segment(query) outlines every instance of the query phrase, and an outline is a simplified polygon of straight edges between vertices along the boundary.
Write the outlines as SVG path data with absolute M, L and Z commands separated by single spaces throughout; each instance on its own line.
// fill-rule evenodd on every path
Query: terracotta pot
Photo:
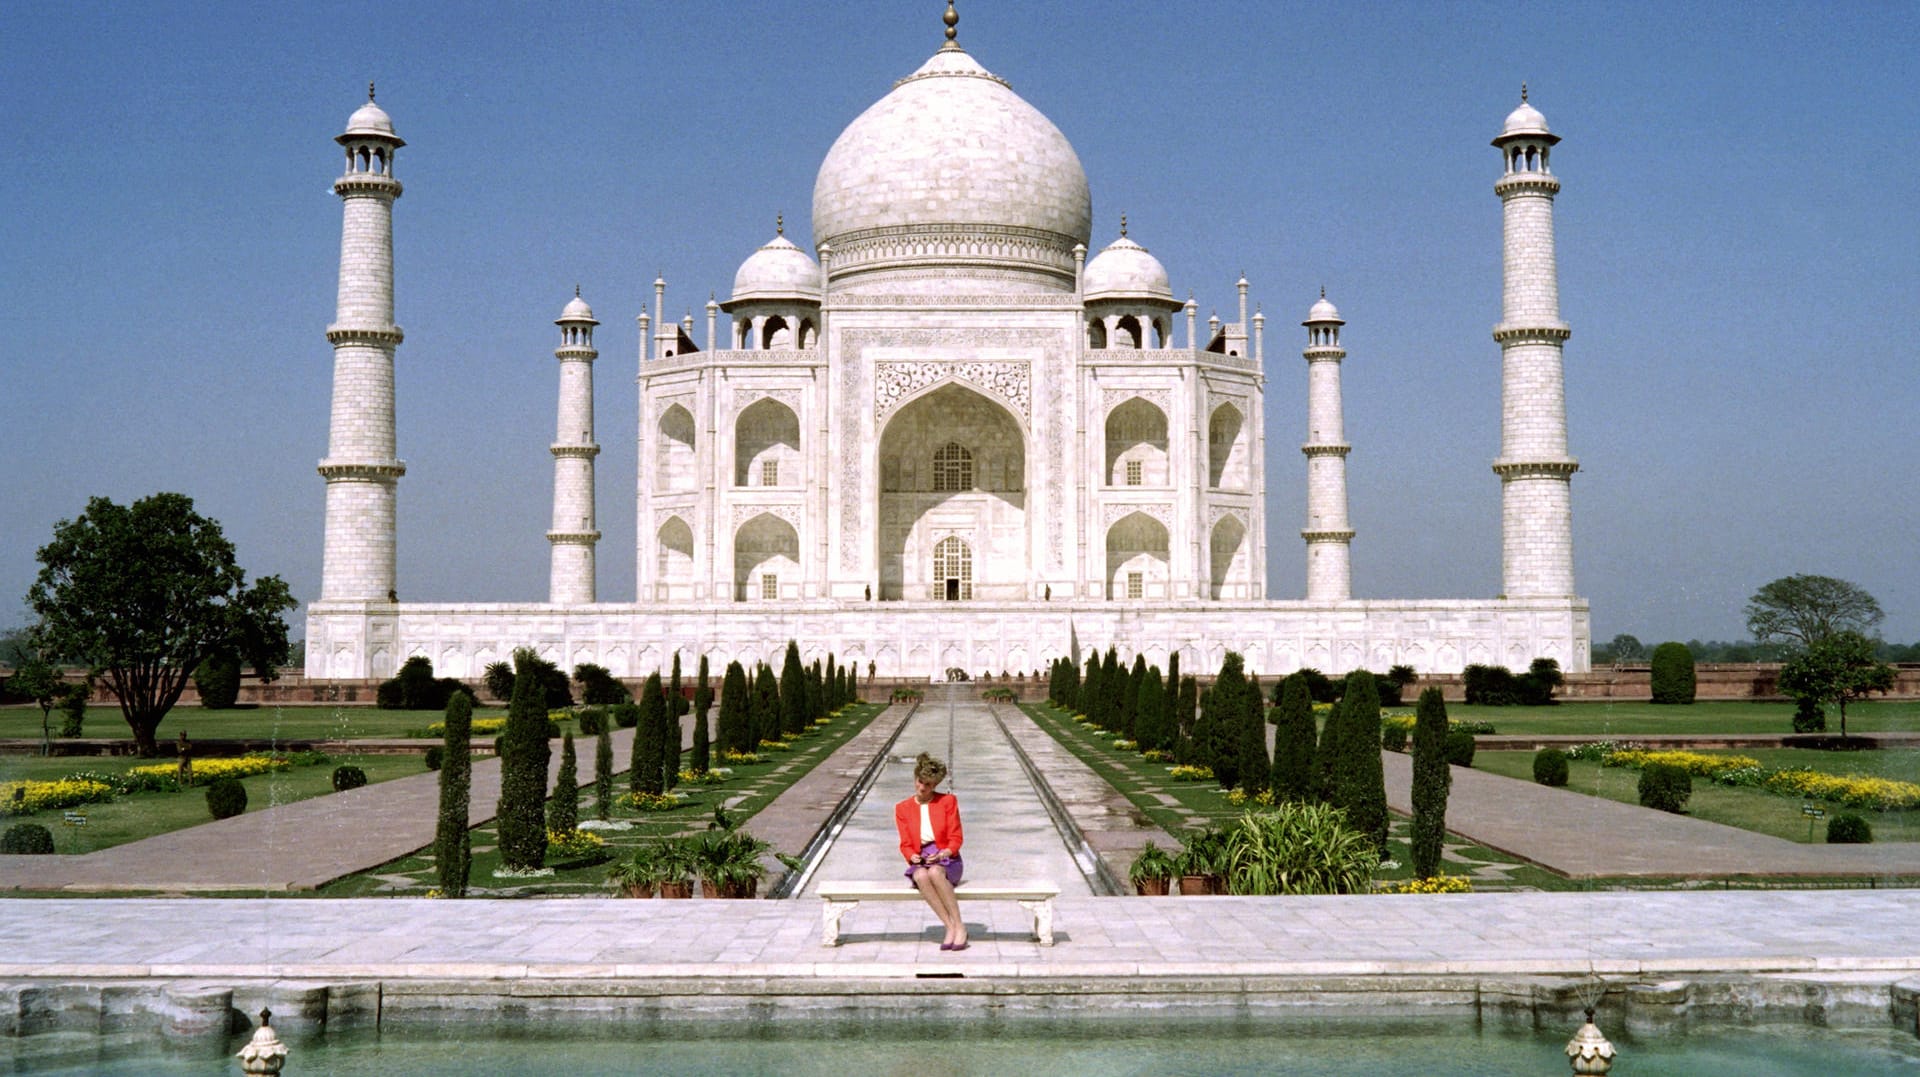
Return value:
M 1228 893 L 1225 877 L 1221 875 L 1209 873 L 1206 877 L 1210 893 L 1214 895 L 1224 895 Z
M 1208 875 L 1184 875 L 1180 877 L 1179 890 L 1180 895 L 1206 895 L 1212 893 Z
M 654 897 L 655 889 L 652 884 L 628 884 L 623 887 L 624 897 L 638 899 L 649 899 Z
M 658 892 L 659 897 L 665 899 L 690 899 L 693 895 L 693 885 L 691 881 L 681 881 L 663 882 L 659 885 Z
M 1165 896 L 1169 894 L 1170 884 L 1170 879 L 1163 877 L 1153 877 L 1140 880 L 1136 882 L 1137 893 L 1141 896 Z

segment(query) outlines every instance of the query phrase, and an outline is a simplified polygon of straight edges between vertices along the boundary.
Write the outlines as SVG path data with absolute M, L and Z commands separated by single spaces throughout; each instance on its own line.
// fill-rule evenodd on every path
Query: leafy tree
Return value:
M 1545 657 L 1540 657 L 1533 660 L 1527 673 L 1514 679 L 1515 690 L 1520 704 L 1528 706 L 1554 705 L 1553 691 L 1564 684 L 1565 678 L 1556 659 Z
M 483 676 L 483 683 L 490 697 L 499 700 L 510 700 L 513 692 L 514 676 L 513 666 L 507 661 L 496 661 L 486 665 Z
M 611 723 L 602 723 L 596 735 L 595 758 L 595 805 L 597 818 L 603 821 L 610 819 L 614 784 L 614 756 L 611 738 Z
M 588 705 L 615 705 L 631 702 L 631 692 L 604 667 L 593 663 L 582 663 L 575 667 L 572 677 L 572 681 L 581 685 L 581 701 Z
M 738 661 L 730 661 L 723 676 L 718 725 L 719 742 L 722 749 L 738 752 L 750 751 L 751 727 L 749 717 L 750 700 L 748 682 L 744 669 Z
M 1658 704 L 1688 705 L 1694 703 L 1696 691 L 1695 664 L 1693 654 L 1686 644 L 1670 641 L 1659 645 L 1654 649 L 1651 659 L 1651 702 Z
M 1645 647 L 1639 639 L 1632 635 L 1623 633 L 1615 636 L 1605 647 L 1611 661 L 1621 662 L 1641 660 L 1646 657 Z
M 439 808 L 434 851 L 438 888 L 445 897 L 464 897 L 468 889 L 471 861 L 469 822 L 471 779 L 470 735 L 473 700 L 467 693 L 456 693 L 447 705 L 443 726 L 444 731 L 439 779 Z
M 84 681 L 79 683 L 68 685 L 60 701 L 59 706 L 63 713 L 63 722 L 60 734 L 61 738 L 78 738 L 82 736 L 82 727 L 92 687 Z
M 1885 617 L 1875 597 L 1851 582 L 1818 575 L 1798 574 L 1770 581 L 1755 592 L 1745 610 L 1748 628 L 1756 640 L 1787 639 L 1807 648 L 1845 631 L 1867 636 Z
M 1847 737 L 1847 704 L 1866 698 L 1869 694 L 1891 690 L 1894 682 L 1894 669 L 1875 657 L 1873 642 L 1856 631 L 1841 631 L 1817 641 L 1783 665 L 1779 678 L 1779 690 L 1794 697 L 1835 704 L 1839 710 L 1841 737 Z
M 1277 716 L 1275 743 L 1270 776 L 1274 797 L 1285 802 L 1306 802 L 1317 800 L 1314 766 L 1316 732 L 1310 688 L 1305 677 L 1296 673 L 1285 678 L 1279 685 L 1280 699 Z
M 563 735 L 561 761 L 552 796 L 547 807 L 546 827 L 549 832 L 571 832 L 578 826 L 578 766 L 573 734 L 569 731 Z
M 540 661 L 529 651 L 516 652 L 516 678 L 505 728 L 500 738 L 501 788 L 496 815 L 501 856 L 507 867 L 525 870 L 543 867 L 546 847 L 544 808 L 547 797 L 547 773 L 550 754 L 547 708 L 542 697 L 541 678 L 533 663 Z
M 636 793 L 659 794 L 664 792 L 662 761 L 668 719 L 665 694 L 659 673 L 649 674 L 642 690 L 639 703 L 641 716 L 632 745 L 630 787 Z
M 1249 677 L 1239 694 L 1240 708 L 1236 724 L 1234 753 L 1238 774 L 1238 787 L 1250 796 L 1268 788 L 1271 766 L 1266 746 L 1265 700 L 1257 674 Z
M 714 694 L 710 681 L 708 658 L 703 654 L 698 667 L 694 701 L 695 720 L 692 749 L 692 770 L 703 775 L 710 769 L 711 753 L 708 716 L 714 700 Z
M 789 640 L 779 681 L 780 705 L 780 732 L 786 734 L 797 734 L 804 731 L 810 720 L 807 710 L 805 676 L 796 641 Z
M 1418 702 L 1412 740 L 1412 773 L 1411 794 L 1413 815 L 1410 847 L 1413 872 L 1417 878 L 1429 878 L 1439 872 L 1444 839 L 1446 810 L 1451 777 L 1445 754 L 1448 718 L 1440 688 L 1432 687 L 1422 692 Z
M 51 735 L 50 714 L 56 702 L 64 692 L 64 682 L 58 671 L 36 651 L 21 660 L 7 680 L 6 687 L 11 694 L 31 700 L 41 708 L 43 717 L 43 736 L 42 755 L 49 755 Z
M 157 727 L 181 695 L 192 671 L 211 654 L 239 654 L 264 679 L 273 679 L 291 652 L 283 613 L 297 605 L 278 576 L 261 577 L 250 587 L 218 523 L 195 513 L 190 497 L 162 492 L 124 506 L 96 496 L 78 518 L 57 523 L 52 541 L 38 551 L 41 568 L 27 595 L 47 650 L 103 673 L 116 694 L 140 756 L 154 755 Z

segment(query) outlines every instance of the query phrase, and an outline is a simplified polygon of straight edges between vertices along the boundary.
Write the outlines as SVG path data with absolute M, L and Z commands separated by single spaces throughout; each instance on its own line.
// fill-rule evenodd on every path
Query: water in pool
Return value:
M 1416 1024 L 1333 1022 L 1152 1023 L 1105 1020 L 1089 1024 L 916 1027 L 873 1025 L 813 1032 L 788 1026 L 712 1025 L 614 1037 L 587 1027 L 572 1035 L 500 1037 L 424 1031 L 346 1034 L 293 1042 L 286 1077 L 413 1077 L 564 1074 L 569 1077 L 658 1073 L 687 1077 L 776 1074 L 788 1077 L 1038 1075 L 1196 1075 L 1284 1073 L 1294 1077 L 1387 1077 L 1418 1074 L 1543 1075 L 1569 1072 L 1562 1048 L 1573 1027 L 1550 1034 Z M 1902 1030 L 1719 1029 L 1641 1040 L 1608 1030 L 1622 1054 L 1613 1072 L 1628 1077 L 1920 1074 L 1920 1039 Z M 241 1072 L 232 1057 L 243 1037 L 217 1055 L 154 1054 L 135 1045 L 75 1040 L 57 1055 L 52 1036 L 12 1041 L 11 1073 L 100 1077 L 227 1077 Z

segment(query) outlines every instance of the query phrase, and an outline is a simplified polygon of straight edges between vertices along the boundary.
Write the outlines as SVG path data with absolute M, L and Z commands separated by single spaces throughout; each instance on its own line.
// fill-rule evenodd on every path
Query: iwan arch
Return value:
M 1166 270 L 1127 230 L 1090 255 L 1093 222 L 1088 180 L 1062 132 L 950 40 L 843 131 L 821 166 L 814 189 L 812 254 L 783 229 L 741 264 L 726 302 L 708 302 L 705 327 L 640 315 L 637 596 L 607 603 L 596 593 L 594 313 L 577 294 L 561 313 L 550 602 L 537 604 L 424 604 L 395 602 L 393 521 L 403 466 L 395 456 L 391 234 L 398 138 L 388 115 L 369 100 L 339 138 L 347 154 L 339 316 L 329 333 L 336 355 L 323 596 L 308 609 L 308 675 L 319 678 L 383 677 L 416 653 L 447 675 L 469 677 L 523 645 L 567 666 L 591 660 L 630 677 L 671 662 L 774 659 L 787 638 L 888 675 L 1018 672 L 1094 646 L 1205 669 L 1237 649 L 1259 673 L 1409 665 L 1426 672 L 1552 656 L 1570 671 L 1588 668 L 1589 612 L 1573 588 L 1567 446 L 1552 221 L 1551 133 L 1525 101 L 1502 130 L 1498 192 L 1506 209 L 1506 306 L 1495 336 L 1504 355 L 1502 481 L 1505 596 L 1484 600 L 1352 600 L 1340 375 L 1343 320 L 1323 295 L 1303 321 L 1305 376 L 1288 364 L 1280 397 L 1306 419 L 1308 595 L 1292 600 L 1265 595 L 1265 322 L 1237 281 L 1237 319 L 1200 321 L 1195 300 L 1177 300 Z M 652 313 L 665 310 L 665 281 L 656 281 Z

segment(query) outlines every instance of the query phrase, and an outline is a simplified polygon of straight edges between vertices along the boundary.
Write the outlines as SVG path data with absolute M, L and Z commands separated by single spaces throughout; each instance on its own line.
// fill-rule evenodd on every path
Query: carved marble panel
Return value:
M 922 362 L 880 362 L 875 364 L 874 413 L 876 421 L 882 421 L 904 401 L 922 389 L 940 382 L 951 380 L 976 388 L 1008 405 L 1024 419 L 1031 419 L 1029 364 L 1025 362 L 977 361 L 946 362 L 926 361 Z
M 1169 390 L 1163 389 L 1105 387 L 1102 394 L 1102 414 L 1112 411 L 1116 407 L 1134 397 L 1138 397 L 1159 407 L 1163 414 L 1171 414 Z
M 1170 505 L 1162 503 L 1148 503 L 1120 502 L 1103 505 L 1102 519 L 1103 531 L 1109 529 L 1123 517 L 1136 512 L 1146 515 L 1154 519 L 1172 531 L 1172 510 Z
M 804 513 L 801 505 L 790 503 L 755 503 L 735 503 L 731 510 L 731 530 L 737 532 L 743 523 L 763 513 L 770 514 L 789 523 L 798 532 L 803 529 Z

